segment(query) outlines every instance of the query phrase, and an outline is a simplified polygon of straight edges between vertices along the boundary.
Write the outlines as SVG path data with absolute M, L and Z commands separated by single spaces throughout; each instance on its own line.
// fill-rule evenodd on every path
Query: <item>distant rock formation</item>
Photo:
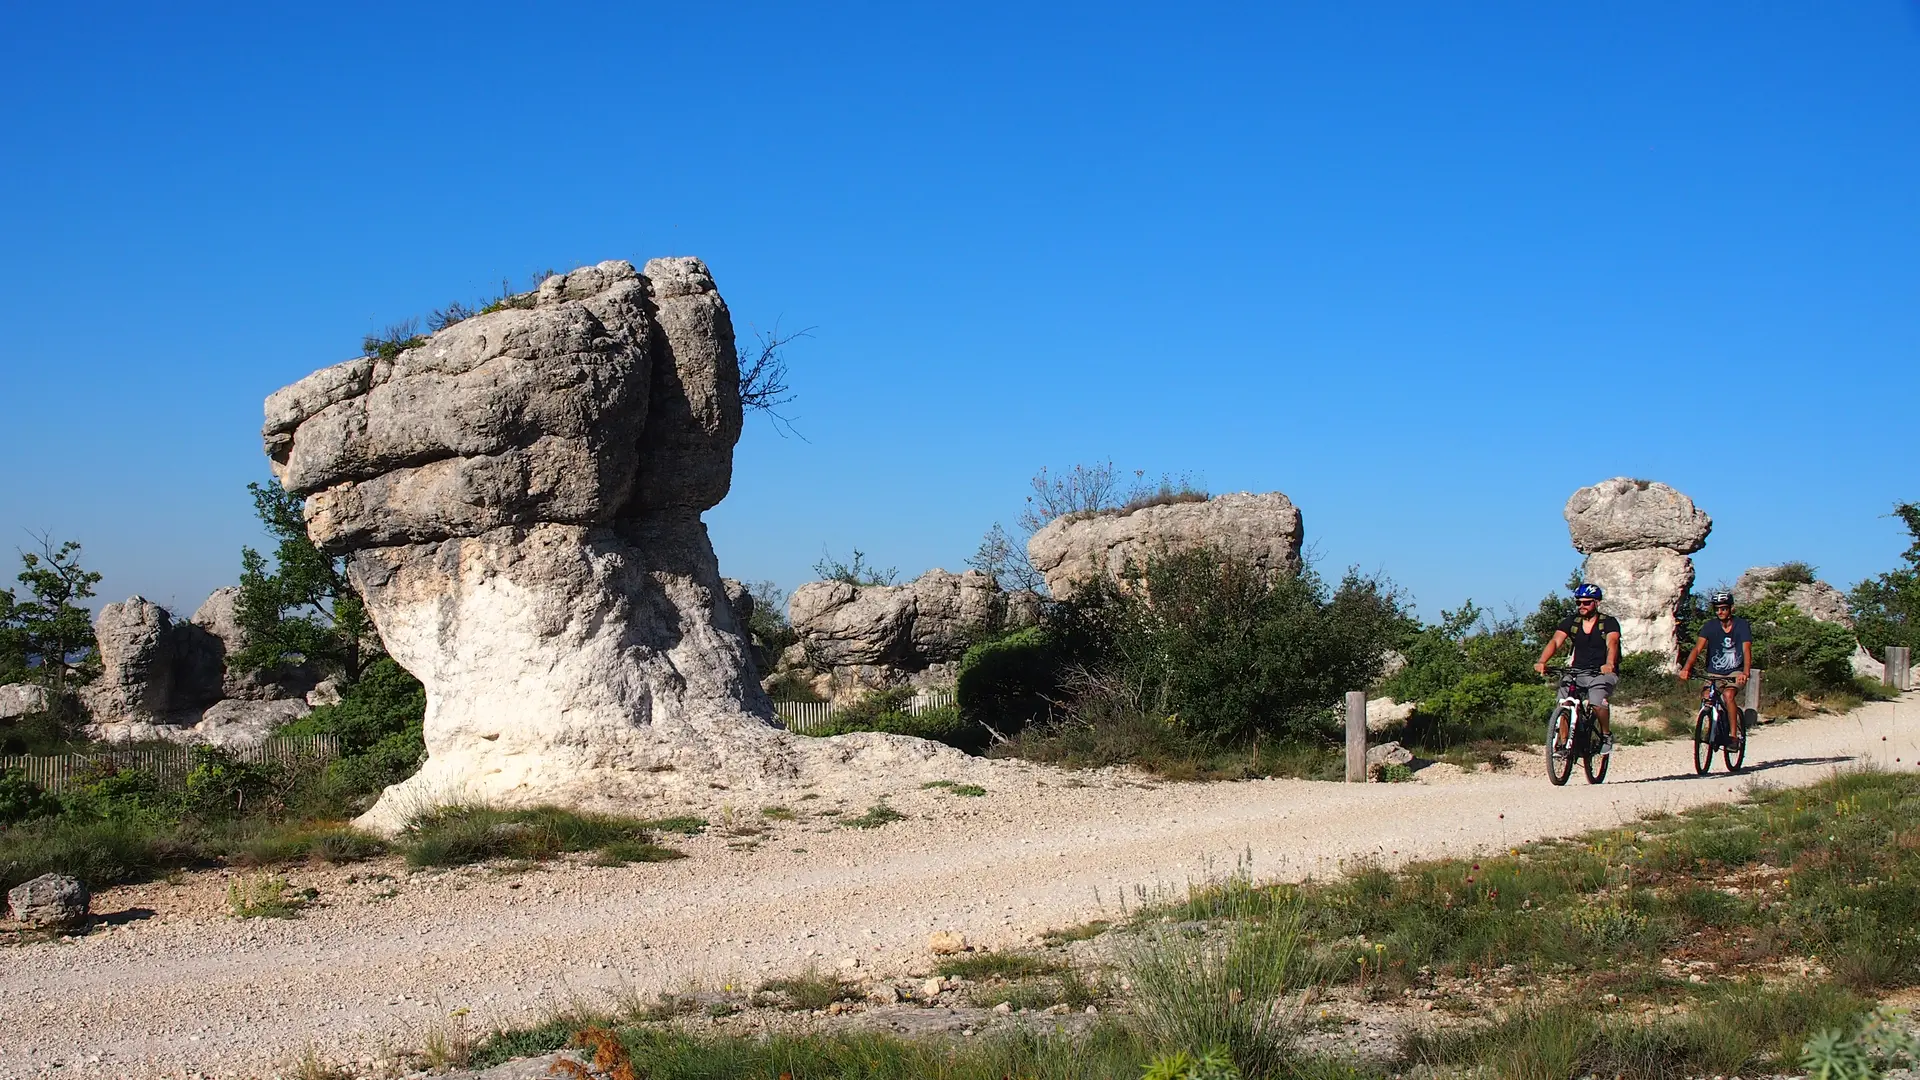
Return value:
M 237 649 L 240 640 L 237 623 L 230 620 L 234 587 L 216 591 L 191 621 L 175 622 L 165 609 L 139 596 L 102 607 L 93 627 L 102 667 L 101 674 L 79 694 L 92 717 L 87 733 L 95 739 L 112 742 L 160 739 L 177 742 L 234 745 L 259 741 L 280 725 L 309 711 L 300 697 L 314 682 L 301 671 L 281 671 L 276 678 L 232 673 L 225 664 L 230 648 Z
M 1601 586 L 1607 595 L 1600 608 L 1621 622 L 1621 653 L 1654 652 L 1673 665 L 1680 645 L 1679 604 L 1694 582 L 1694 567 L 1688 555 L 1704 547 L 1712 522 L 1687 496 L 1662 483 L 1616 477 L 1574 492 L 1563 510 L 1575 549 L 1586 555 L 1583 580 Z
M 1082 584 L 1102 575 L 1123 585 L 1130 566 L 1134 575 L 1144 570 L 1149 555 L 1210 546 L 1261 571 L 1283 574 L 1299 573 L 1304 532 L 1300 512 L 1282 492 L 1263 493 L 1230 493 L 1199 501 L 1154 505 L 1128 512 L 1104 512 L 1065 515 L 1047 524 L 1030 538 L 1027 547 L 1030 562 L 1043 576 L 1052 595 L 1065 600 Z
M 849 692 L 906 685 L 924 689 L 953 684 L 957 663 L 973 642 L 1011 626 L 1037 622 L 1037 598 L 1029 593 L 1006 594 L 992 576 L 974 569 L 958 574 L 935 568 L 906 584 L 858 586 L 838 581 L 815 581 L 796 588 L 789 601 L 789 620 L 800 640 L 786 661 L 788 667 L 803 669 L 814 679 L 816 691 L 831 698 Z
M 704 805 L 794 783 L 810 766 L 852 768 L 851 758 L 930 761 L 958 753 L 917 740 L 878 735 L 797 741 L 778 729 L 751 660 L 738 595 L 723 584 L 701 515 L 727 493 L 742 414 L 731 317 L 703 263 L 679 257 L 646 263 L 607 262 L 551 277 L 521 303 L 459 322 L 389 359 L 363 357 L 318 372 L 268 398 L 263 439 L 276 476 L 305 502 L 309 535 L 326 550 L 348 554 L 348 574 L 392 656 L 427 687 L 426 764 L 416 776 L 387 790 L 362 823 L 389 832 L 421 808 L 463 801 L 510 805 L 548 803 L 640 813 L 671 805 Z
M 1795 568 L 1784 566 L 1751 567 L 1737 579 L 1733 589 L 1736 610 L 1766 599 L 1776 598 L 1816 621 L 1836 623 L 1852 630 L 1855 626 L 1845 594 L 1825 581 L 1803 581 Z M 1851 661 L 1855 674 L 1877 679 L 1883 678 L 1884 665 L 1856 642 L 1856 649 Z

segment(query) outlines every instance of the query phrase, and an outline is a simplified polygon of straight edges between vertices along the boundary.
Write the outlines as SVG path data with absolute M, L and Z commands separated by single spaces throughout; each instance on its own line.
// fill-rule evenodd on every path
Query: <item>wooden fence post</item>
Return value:
M 1365 757 L 1367 748 L 1366 707 L 1367 698 L 1364 691 L 1354 691 L 1346 693 L 1346 781 L 1351 782 L 1365 782 L 1367 778 Z
M 1910 649 L 1904 646 L 1887 646 L 1884 651 L 1885 656 L 1883 676 L 1883 683 L 1894 689 L 1904 691 L 1912 688 Z
M 1761 698 L 1763 674 L 1763 669 L 1755 668 L 1749 670 L 1749 678 L 1743 690 L 1743 695 L 1740 704 L 1742 708 L 1751 709 L 1757 718 L 1759 714 Z

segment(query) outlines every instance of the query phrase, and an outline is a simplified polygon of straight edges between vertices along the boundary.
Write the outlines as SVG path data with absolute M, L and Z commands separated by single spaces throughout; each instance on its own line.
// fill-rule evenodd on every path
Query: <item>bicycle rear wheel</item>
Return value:
M 1575 757 L 1571 743 L 1577 734 L 1573 727 L 1573 719 L 1566 708 L 1556 708 L 1550 717 L 1546 743 L 1546 759 L 1549 779 L 1556 787 L 1566 784 L 1571 775 Z M 1560 730 L 1563 717 L 1568 723 L 1568 738 L 1564 743 L 1560 738 Z
M 1694 763 L 1698 775 L 1705 775 L 1711 770 L 1713 751 L 1713 721 L 1712 710 L 1703 707 L 1697 715 L 1693 741 Z

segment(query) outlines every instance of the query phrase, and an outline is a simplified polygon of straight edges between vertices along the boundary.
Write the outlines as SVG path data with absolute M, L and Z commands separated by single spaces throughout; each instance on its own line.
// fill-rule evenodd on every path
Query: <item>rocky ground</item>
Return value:
M 1768 726 L 1755 736 L 1746 776 L 1695 778 L 1684 741 L 1621 749 L 1605 785 L 1551 788 L 1530 760 L 1504 773 L 1431 767 L 1415 783 L 1348 785 L 1276 780 L 1205 785 L 1160 783 L 1119 773 L 1071 774 L 1019 764 L 968 767 L 964 780 L 988 789 L 974 798 L 904 780 L 888 801 L 907 817 L 870 830 L 842 826 L 868 806 L 806 791 L 785 805 L 794 820 L 766 820 L 759 806 L 742 807 L 699 837 L 668 838 L 691 857 L 666 863 L 601 868 L 578 862 L 411 873 L 398 860 L 286 871 L 292 887 L 316 896 L 299 918 L 237 920 L 227 911 L 228 871 L 102 892 L 94 902 L 104 924 L 83 938 L 16 941 L 0 951 L 0 1076 L 271 1076 L 310 1049 L 336 1060 L 378 1059 L 455 1024 L 472 1032 L 535 1021 L 572 1005 L 750 984 L 811 969 L 844 973 L 869 989 L 920 983 L 932 969 L 928 935 L 949 929 L 992 949 L 1033 943 L 1047 929 L 1123 915 L 1144 897 L 1248 863 L 1256 876 L 1289 879 L 1337 872 L 1348 862 L 1471 853 L 1620 822 L 1644 813 L 1736 798 L 1748 783 L 1798 784 L 1861 761 L 1909 769 L 1920 755 L 1920 694 L 1847 713 Z M 934 1004 L 864 1002 L 815 1019 L 966 1030 L 1004 1023 L 1070 1023 L 1072 1017 L 997 1013 L 950 995 Z M 1315 1022 L 1329 1038 L 1366 1042 L 1370 1013 L 1356 1007 Z M 750 1025 L 753 1017 L 699 1018 L 718 1025 Z

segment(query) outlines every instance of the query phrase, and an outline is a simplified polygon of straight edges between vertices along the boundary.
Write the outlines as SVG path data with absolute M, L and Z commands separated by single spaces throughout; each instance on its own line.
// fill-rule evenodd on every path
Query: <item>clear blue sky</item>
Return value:
M 11 4 L 0 23 L 0 552 L 42 529 L 83 541 L 107 600 L 137 593 L 188 609 L 238 572 L 238 548 L 259 538 L 243 485 L 266 475 L 256 434 L 266 393 L 354 353 L 361 334 L 543 268 L 680 253 L 707 259 L 741 327 L 818 328 L 791 351 L 801 442 L 755 421 L 739 449 L 733 494 L 708 517 L 724 573 L 794 586 L 824 549 L 860 549 L 907 574 L 961 563 L 996 518 L 1011 525 L 1035 469 L 1111 458 L 1122 470 L 1194 472 L 1213 490 L 1285 490 L 1300 506 L 1323 567 L 1383 570 L 1409 588 L 1427 617 L 1464 599 L 1529 605 L 1576 564 L 1559 512 L 1573 488 L 1621 473 L 1672 482 L 1716 519 L 1700 573 L 1708 583 L 1760 562 L 1807 558 L 1842 586 L 1893 564 L 1905 538 L 1887 510 L 1920 494 L 1915 415 L 1920 324 L 1920 8 L 1914 1 L 1681 3 L 1604 4 L 952 5 L 194 5 Z

